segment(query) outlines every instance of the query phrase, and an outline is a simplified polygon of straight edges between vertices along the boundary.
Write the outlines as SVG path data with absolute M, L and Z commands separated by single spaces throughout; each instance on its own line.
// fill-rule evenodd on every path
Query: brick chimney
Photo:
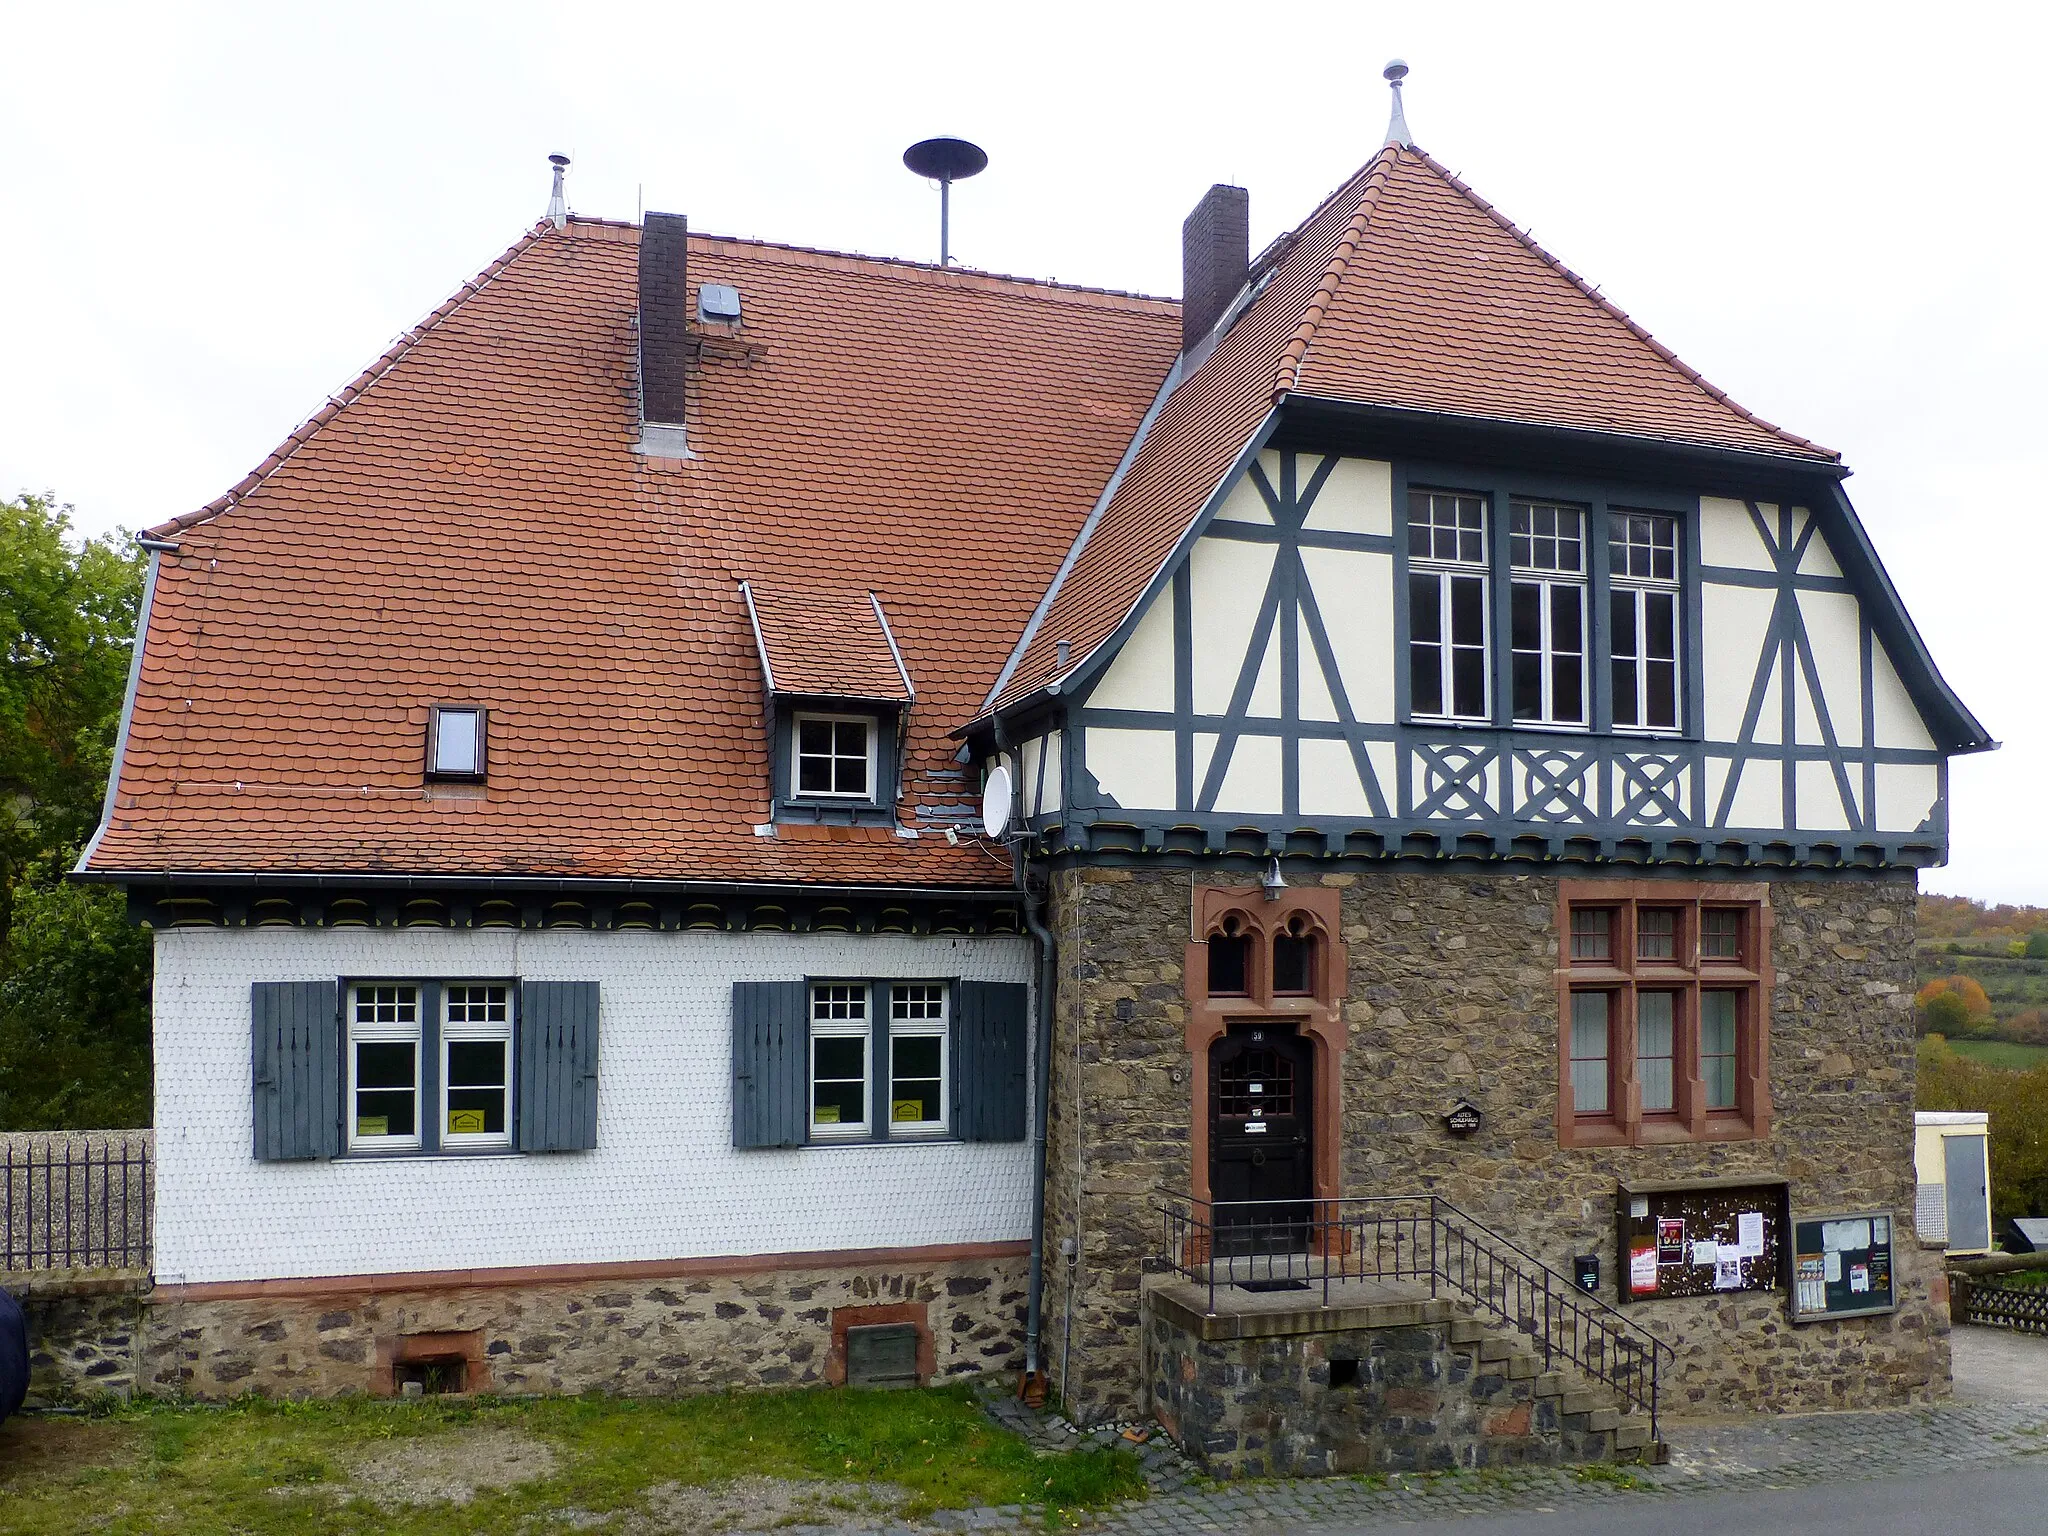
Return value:
M 1220 184 L 1211 187 L 1183 224 L 1183 288 L 1182 303 L 1184 351 L 1198 346 L 1244 284 L 1249 268 L 1249 196 L 1244 188 Z
M 641 436 L 639 452 L 662 457 L 687 457 L 685 426 L 688 297 L 687 274 L 687 219 L 682 215 L 648 212 L 642 226 L 638 269 Z

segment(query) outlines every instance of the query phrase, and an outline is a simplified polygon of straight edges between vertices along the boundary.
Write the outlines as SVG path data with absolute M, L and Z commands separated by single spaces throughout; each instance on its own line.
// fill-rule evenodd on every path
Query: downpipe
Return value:
M 1018 1393 L 1035 1407 L 1042 1404 L 1049 1389 L 1041 1352 L 1043 1312 L 1047 1145 L 1054 994 L 1057 972 L 1057 944 L 1044 919 L 1044 897 L 1029 890 L 1028 861 L 1022 840 L 1012 846 L 1017 884 L 1023 896 L 1026 925 L 1038 949 L 1037 1019 L 1034 1058 L 1033 1179 L 1024 1375 Z

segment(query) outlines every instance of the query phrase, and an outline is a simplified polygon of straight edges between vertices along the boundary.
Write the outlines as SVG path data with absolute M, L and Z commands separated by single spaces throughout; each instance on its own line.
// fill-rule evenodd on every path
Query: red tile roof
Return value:
M 747 583 L 742 589 L 750 611 L 767 687 L 777 693 L 868 700 L 908 701 L 913 695 L 878 599 L 871 593 L 802 593 Z
M 975 709 L 1166 374 L 1179 341 L 1173 302 L 693 235 L 689 279 L 737 285 L 747 313 L 739 335 L 708 342 L 695 371 L 689 461 L 650 461 L 633 452 L 637 229 L 576 220 L 529 234 L 341 394 L 226 498 L 155 531 L 182 546 L 162 561 L 114 812 L 88 863 L 93 871 L 459 873 L 901 884 L 1006 884 L 1008 869 L 976 845 L 937 838 L 756 836 L 770 809 L 760 669 L 739 582 L 850 614 L 877 594 L 918 691 L 906 747 L 905 822 L 974 802 L 946 731 Z M 490 708 L 490 783 L 484 799 L 430 796 L 420 779 L 428 707 L 472 703 Z
M 1591 431 L 1831 464 L 1836 455 L 1758 419 L 1709 384 L 1425 153 L 1390 144 L 1273 250 L 1267 284 L 1209 357 L 1173 390 L 1109 505 L 1090 531 L 993 703 L 1004 705 L 1055 679 L 1058 642 L 1067 641 L 1075 668 L 1121 624 L 1276 405 L 1290 398 L 1316 398 Z

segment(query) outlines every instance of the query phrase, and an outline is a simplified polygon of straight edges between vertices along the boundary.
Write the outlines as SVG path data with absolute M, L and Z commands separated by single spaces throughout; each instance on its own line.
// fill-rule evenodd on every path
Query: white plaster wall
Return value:
M 1196 713 L 1216 715 L 1227 713 L 1243 661 L 1247 654 L 1276 553 L 1274 546 L 1205 537 L 1197 541 L 1190 555 L 1192 616 L 1193 705 Z
M 1262 493 L 1247 473 L 1230 490 L 1214 515 L 1222 520 L 1245 522 L 1273 526 L 1273 520 Z M 1272 450 L 1261 454 L 1260 463 L 1271 484 L 1278 485 L 1280 472 L 1280 455 Z
M 1704 496 L 1701 500 L 1701 552 L 1704 563 L 1765 571 L 1774 570 L 1774 564 L 1754 526 L 1747 506 L 1743 501 Z M 1767 519 L 1774 518 L 1774 509 L 1766 509 Z
M 1088 727 L 1083 737 L 1085 760 L 1099 787 L 1125 809 L 1176 809 L 1175 737 L 1171 728 L 1158 730 Z
M 1219 812 L 1278 814 L 1282 809 L 1282 743 L 1278 737 L 1241 735 L 1237 739 L 1218 792 L 1214 808 Z
M 934 977 L 1030 982 L 1033 969 L 1028 939 L 1003 937 L 273 929 L 171 929 L 156 936 L 157 1279 L 199 1282 L 1020 1240 L 1029 1236 L 1030 1145 L 898 1144 L 739 1152 L 731 1146 L 730 1002 L 732 982 L 825 976 Z M 259 1163 L 251 1156 L 250 983 L 357 975 L 595 980 L 601 983 L 598 1148 L 566 1154 L 336 1159 L 330 1162 Z
M 1308 530 L 1387 535 L 1393 532 L 1391 463 L 1383 461 L 1345 457 L 1335 465 L 1310 508 L 1303 525 Z M 1299 486 L 1304 490 L 1322 462 L 1303 454 L 1297 472 Z
M 1174 706 L 1174 641 L 1171 587 L 1166 587 L 1154 599 L 1093 690 L 1089 701 L 1092 707 L 1170 712 Z
M 1769 630 L 1776 594 L 1769 590 L 1702 583 L 1702 649 L 1705 662 L 1702 678 L 1706 739 L 1732 742 L 1738 738 L 1756 669 Z M 1774 741 L 1779 722 L 1767 709 L 1757 725 L 1772 727 Z
M 1354 718 L 1368 723 L 1391 723 L 1394 719 L 1396 650 L 1393 617 L 1393 560 L 1388 554 L 1309 548 L 1301 550 L 1303 567 L 1315 598 Z M 1314 652 L 1305 640 L 1300 652 L 1303 677 L 1318 666 Z
M 1861 663 L 1860 605 L 1854 596 L 1842 593 L 1802 592 L 1798 598 L 1829 718 L 1837 739 L 1844 746 L 1860 746 L 1863 742 Z M 1820 740 L 1816 722 L 1814 740 Z
M 1372 809 L 1349 745 L 1341 740 L 1306 738 L 1299 743 L 1299 805 L 1303 815 L 1320 816 L 1369 817 Z

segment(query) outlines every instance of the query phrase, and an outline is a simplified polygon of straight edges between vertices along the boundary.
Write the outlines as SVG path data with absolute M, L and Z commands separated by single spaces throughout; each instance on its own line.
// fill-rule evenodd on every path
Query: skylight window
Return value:
M 429 777 L 440 779 L 483 780 L 486 769 L 486 711 L 472 708 L 435 707 L 430 712 L 427 752 L 427 772 Z

